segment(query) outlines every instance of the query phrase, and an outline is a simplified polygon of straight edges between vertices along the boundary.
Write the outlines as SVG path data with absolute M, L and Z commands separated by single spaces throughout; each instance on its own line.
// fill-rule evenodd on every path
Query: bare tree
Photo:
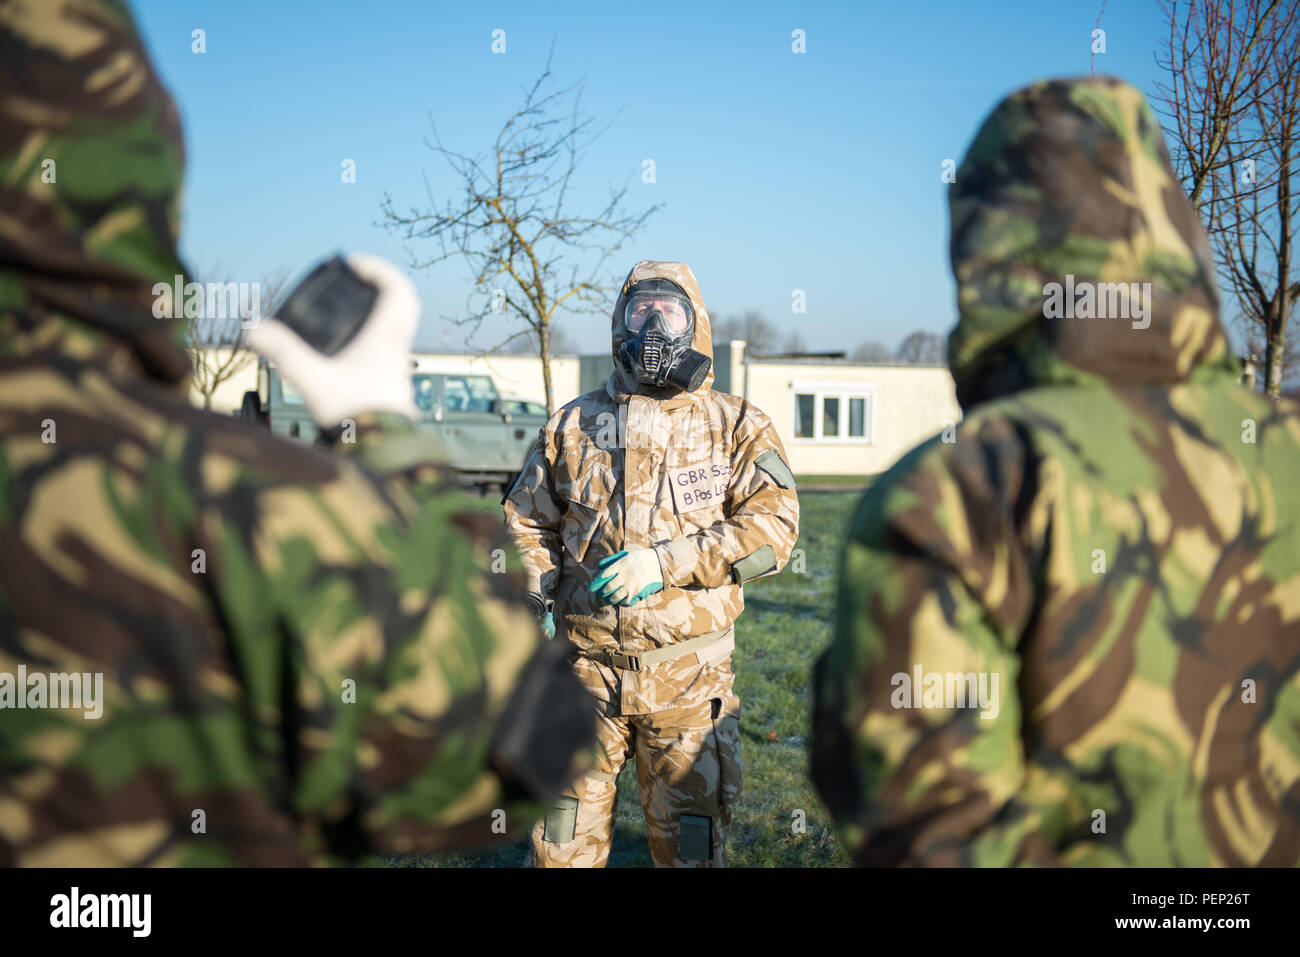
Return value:
M 1285 334 L 1283 364 L 1288 373 L 1283 382 L 1282 394 L 1287 393 L 1287 386 L 1300 387 L 1300 377 L 1294 374 L 1300 364 L 1300 328 L 1289 324 Z M 1242 328 L 1246 356 L 1257 367 L 1261 357 L 1268 356 L 1269 340 L 1259 326 L 1239 317 L 1235 324 Z
M 519 329 L 481 354 L 495 353 L 516 339 L 533 337 L 541 361 L 548 413 L 555 411 L 550 361 L 555 346 L 553 323 L 561 309 L 577 312 L 605 309 L 616 287 L 605 274 L 607 263 L 660 206 L 654 205 L 637 214 L 623 211 L 629 187 L 611 188 L 607 203 L 590 214 L 571 209 L 578 171 L 588 149 L 606 128 L 593 132 L 593 119 L 581 111 L 582 82 L 555 90 L 549 57 L 544 71 L 525 93 L 523 105 L 506 120 L 489 149 L 474 156 L 445 147 L 430 114 L 433 140 L 425 143 L 446 161 L 460 185 L 444 202 L 436 200 L 426 181 L 429 208 L 400 213 L 387 193 L 381 205 L 382 225 L 410 240 L 433 240 L 437 253 L 424 259 L 412 254 L 411 268 L 424 269 L 451 259 L 462 259 L 474 277 L 465 316 L 452 321 L 471 327 L 471 338 L 487 317 L 501 313 L 521 324 Z
M 1293 239 L 1300 195 L 1296 181 L 1300 152 L 1300 0 L 1195 0 L 1165 4 L 1169 35 L 1166 52 L 1156 61 L 1171 74 L 1170 84 L 1158 84 L 1175 168 L 1210 236 L 1220 284 L 1233 292 L 1249 341 L 1260 340 L 1265 361 L 1265 391 L 1275 399 L 1280 393 L 1287 366 L 1287 328 L 1291 309 L 1300 293 Z
M 237 292 L 233 299 L 223 294 L 219 288 L 209 301 L 209 295 L 205 292 L 203 307 L 198 315 L 189 320 L 186 347 L 191 359 L 193 388 L 201 397 L 204 410 L 210 410 L 213 398 L 219 387 L 239 374 L 258 358 L 248 346 L 245 337 L 244 320 L 254 317 L 240 315 L 237 309 L 226 308 L 230 303 L 241 301 Z M 256 307 L 263 317 L 273 314 L 285 289 L 286 274 L 282 269 L 257 283 Z M 224 280 L 212 280 L 213 273 L 204 273 L 206 287 L 234 287 L 238 285 Z M 212 304 L 219 305 L 218 309 L 208 308 Z
M 525 335 L 511 338 L 498 351 L 505 355 L 538 355 L 540 349 L 536 334 L 530 330 Z M 551 338 L 550 344 L 552 356 L 576 352 L 578 348 L 576 342 L 563 326 L 552 326 L 550 334 Z
M 789 333 L 784 342 L 782 349 L 783 352 L 789 355 L 796 355 L 807 352 L 808 347 L 801 333 L 796 330 Z
M 1239 150 L 1230 138 L 1225 151 L 1234 175 L 1232 194 L 1214 208 L 1222 252 L 1220 273 L 1232 290 L 1253 336 L 1264 338 L 1265 392 L 1274 399 L 1280 396 L 1291 355 L 1288 349 L 1289 318 L 1300 292 L 1300 258 L 1295 255 L 1295 228 L 1300 219 L 1300 32 L 1299 3 L 1292 2 L 1287 9 L 1289 33 L 1277 54 L 1262 65 L 1258 82 L 1264 90 L 1256 100 L 1252 125 L 1261 132 L 1262 143 L 1253 151 Z
M 859 344 L 850 355 L 851 361 L 869 363 L 886 361 L 892 358 L 888 349 L 876 340 L 871 340 Z
M 775 326 L 758 312 L 750 310 L 745 312 L 742 317 L 731 317 L 713 324 L 712 334 L 715 342 L 724 342 L 734 339 L 745 340 L 747 352 L 756 356 L 769 355 L 778 351 L 778 340 L 779 332 Z
M 896 354 L 897 360 L 914 363 L 941 364 L 946 361 L 947 347 L 946 338 L 932 332 L 916 331 L 907 336 L 900 345 Z

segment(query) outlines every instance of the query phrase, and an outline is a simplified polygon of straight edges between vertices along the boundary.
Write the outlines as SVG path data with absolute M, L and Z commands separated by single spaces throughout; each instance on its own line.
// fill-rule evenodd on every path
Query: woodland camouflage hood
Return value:
M 176 253 L 179 196 L 184 158 L 178 113 L 153 69 L 125 4 L 103 0 L 15 0 L 0 5 L 0 182 L 0 340 L 7 355 L 54 348 L 84 357 L 101 351 L 105 362 L 138 363 L 154 378 L 179 385 L 188 375 L 189 361 L 181 346 L 184 322 L 153 317 L 153 285 L 184 273 Z
M 1004 99 L 982 125 L 959 170 L 950 194 L 952 268 L 958 281 L 960 320 L 949 337 L 949 360 L 963 407 L 1036 384 L 1063 383 L 1170 384 L 1187 380 L 1201 368 L 1228 373 L 1236 368 L 1219 320 L 1213 264 L 1202 228 L 1170 167 L 1160 128 L 1141 93 L 1113 77 L 1039 82 Z

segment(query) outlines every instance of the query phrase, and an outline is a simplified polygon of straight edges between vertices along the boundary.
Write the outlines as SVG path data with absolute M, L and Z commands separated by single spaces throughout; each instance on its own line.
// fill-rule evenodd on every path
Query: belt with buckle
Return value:
M 618 670 L 639 672 L 655 664 L 680 658 L 690 654 L 695 654 L 700 663 L 717 659 L 734 649 L 734 633 L 731 628 L 657 648 L 638 654 L 605 651 L 585 652 L 574 650 L 571 656 L 585 658 Z M 706 649 L 710 649 L 712 653 L 705 655 L 701 653 Z M 727 648 L 712 648 L 725 643 Z

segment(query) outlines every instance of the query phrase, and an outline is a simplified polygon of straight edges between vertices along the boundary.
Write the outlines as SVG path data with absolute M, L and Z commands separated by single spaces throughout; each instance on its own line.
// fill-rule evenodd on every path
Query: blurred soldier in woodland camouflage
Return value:
M 624 281 L 613 315 L 614 370 L 606 386 L 569 402 L 549 420 L 504 504 L 510 531 L 522 554 L 537 614 L 573 653 L 576 672 L 601 705 L 597 729 L 603 748 L 595 769 L 562 797 L 533 831 L 531 862 L 536 866 L 604 866 L 609 856 L 619 770 L 634 755 L 652 857 L 656 866 L 724 866 L 724 835 L 741 788 L 739 700 L 732 692 L 733 623 L 743 609 L 743 582 L 778 572 L 788 560 L 798 534 L 798 501 L 783 449 L 768 417 L 744 399 L 714 391 L 710 324 L 695 278 L 684 263 L 638 263 Z
M 0 865 L 299 865 L 380 852 L 411 852 L 491 842 L 501 819 L 517 830 L 573 778 L 593 737 L 590 701 L 554 644 L 541 645 L 517 576 L 486 574 L 493 547 L 507 544 L 496 521 L 442 483 L 401 414 L 409 405 L 409 351 L 419 312 L 414 290 L 390 265 L 360 256 L 351 262 L 380 289 L 379 303 L 354 344 L 331 360 L 329 389 L 305 374 L 304 395 L 324 426 L 355 418 L 357 464 L 278 439 L 248 423 L 201 412 L 187 404 L 183 319 L 154 318 L 155 287 L 183 274 L 174 245 L 183 153 L 178 119 L 123 4 L 97 0 L 0 3 L 0 662 Z M 264 338 L 290 380 L 314 362 L 282 329 L 266 324 Z
M 1140 93 L 1117 80 L 1042 82 L 1006 98 L 983 124 L 950 189 L 952 263 L 959 285 L 960 320 L 949 338 L 949 360 L 966 418 L 955 428 L 912 451 L 872 485 L 856 509 L 842 566 L 835 639 L 815 671 L 813 777 L 856 861 L 870 865 L 1296 865 L 1300 860 L 1300 424 L 1294 405 L 1272 406 L 1241 385 L 1220 323 L 1213 262 L 1196 216 L 1173 175 L 1158 125 Z

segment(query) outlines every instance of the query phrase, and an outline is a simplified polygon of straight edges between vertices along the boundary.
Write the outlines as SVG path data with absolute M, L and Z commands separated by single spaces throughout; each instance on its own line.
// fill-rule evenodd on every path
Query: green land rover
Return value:
M 416 428 L 436 437 L 441 463 L 455 470 L 464 486 L 477 488 L 485 494 L 495 488 L 508 489 L 546 419 L 545 407 L 536 402 L 502 397 L 490 376 L 462 372 L 435 370 L 417 360 L 412 375 L 413 396 L 417 411 Z M 302 398 L 265 358 L 258 361 L 258 390 L 245 392 L 240 416 L 266 424 L 273 432 L 305 442 L 314 442 L 319 432 Z

